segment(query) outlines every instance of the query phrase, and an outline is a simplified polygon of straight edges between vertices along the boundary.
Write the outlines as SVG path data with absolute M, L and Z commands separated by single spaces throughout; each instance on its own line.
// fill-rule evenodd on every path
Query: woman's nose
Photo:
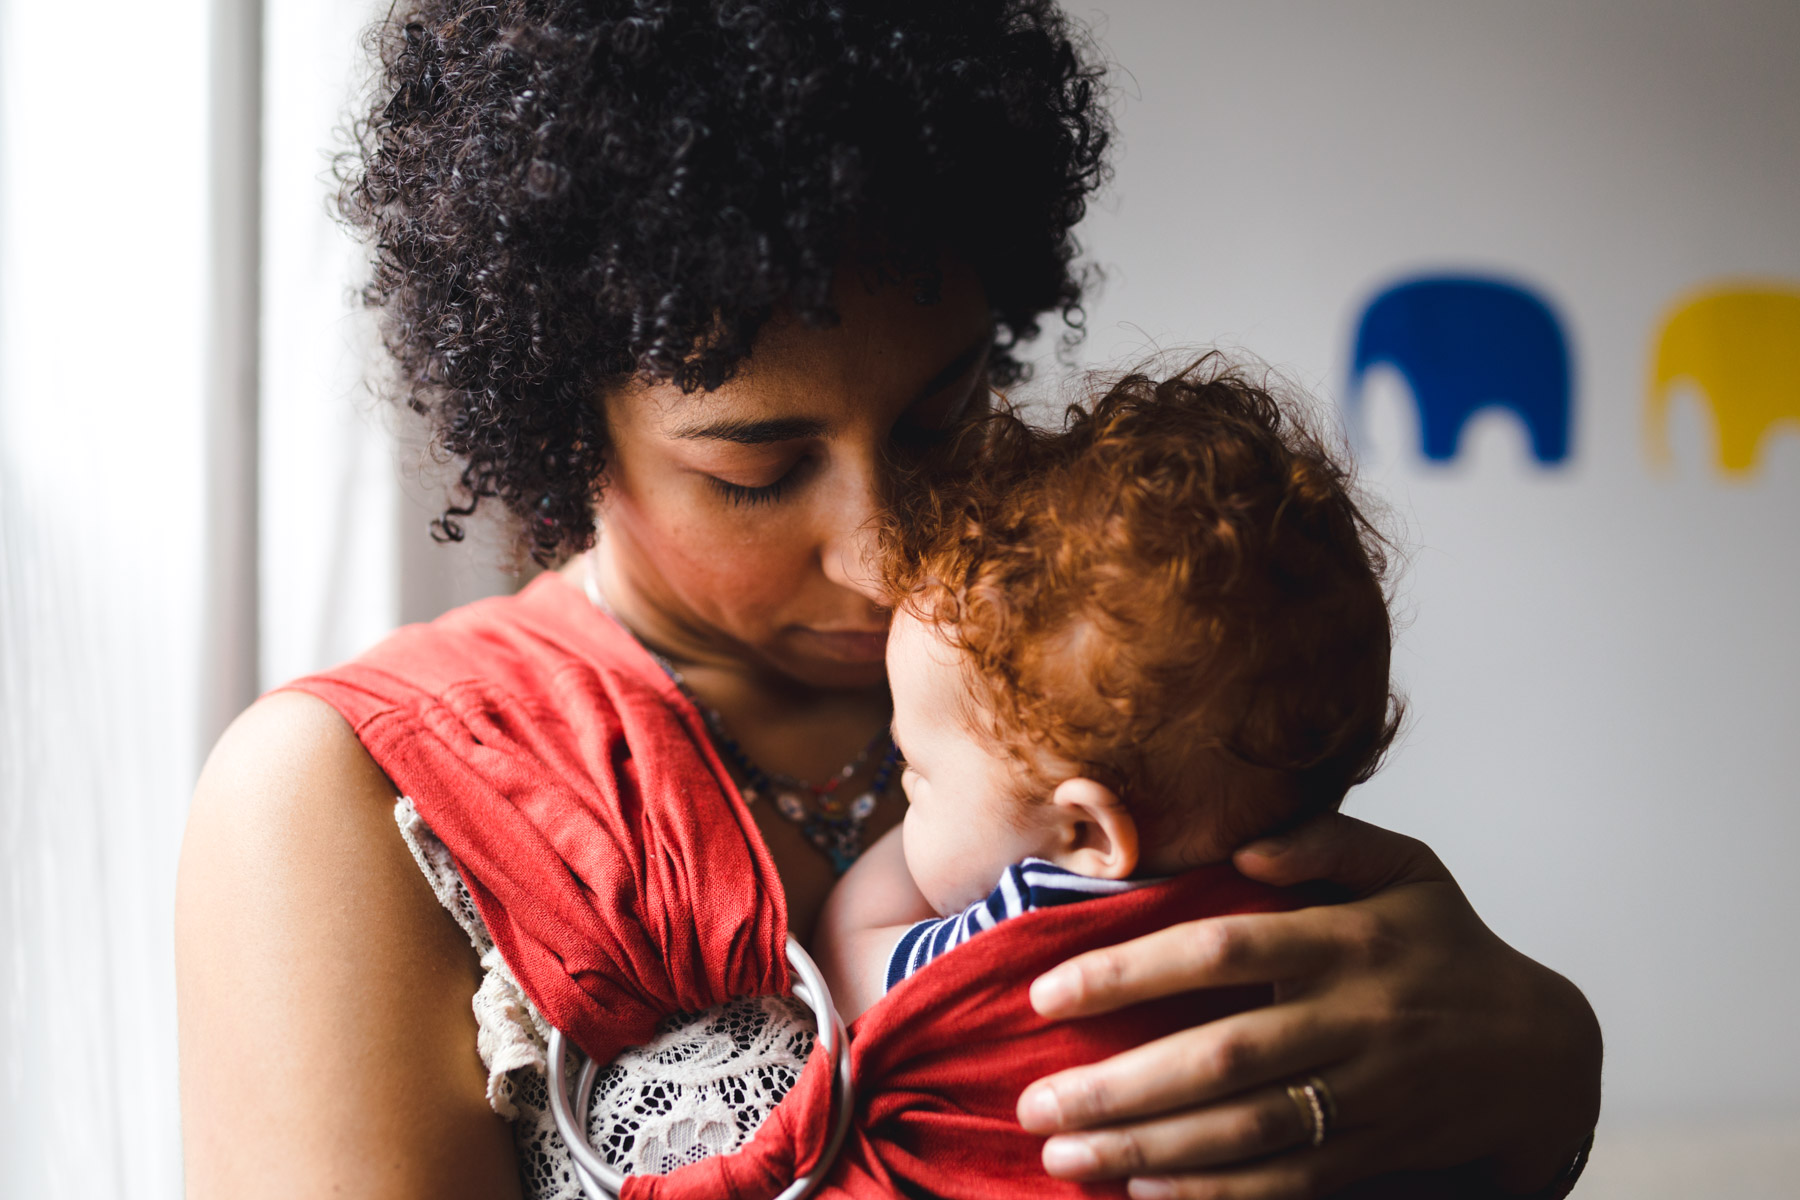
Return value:
M 879 605 L 886 598 L 880 584 L 877 523 L 884 504 L 878 471 L 872 463 L 870 468 L 857 473 L 859 477 L 849 486 L 835 493 L 829 510 L 825 515 L 829 528 L 822 550 L 823 569 L 828 578 L 838 585 L 860 593 Z

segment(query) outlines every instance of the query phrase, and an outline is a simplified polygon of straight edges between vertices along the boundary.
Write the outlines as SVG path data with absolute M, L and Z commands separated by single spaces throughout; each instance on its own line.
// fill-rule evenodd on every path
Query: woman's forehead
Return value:
M 665 436 L 685 438 L 737 431 L 730 441 L 772 441 L 814 435 L 861 416 L 900 412 L 967 377 L 984 362 L 993 337 L 984 295 L 971 277 L 947 284 L 935 303 L 921 303 L 908 287 L 890 284 L 871 291 L 854 284 L 839 302 L 841 321 L 827 328 L 812 327 L 792 318 L 772 321 L 739 371 L 716 391 L 687 394 L 671 385 L 645 385 L 655 396 L 655 423 Z

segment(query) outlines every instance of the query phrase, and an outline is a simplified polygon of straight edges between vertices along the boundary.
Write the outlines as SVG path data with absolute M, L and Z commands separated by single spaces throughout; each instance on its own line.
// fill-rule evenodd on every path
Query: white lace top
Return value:
M 614 1167 L 627 1174 L 660 1174 L 713 1155 L 733 1152 L 746 1142 L 798 1078 L 812 1048 L 816 1023 L 805 1006 L 790 998 L 764 997 L 734 1001 L 707 1012 L 669 1018 L 649 1044 L 628 1050 L 599 1074 L 588 1132 L 590 1141 Z M 477 1050 L 488 1073 L 487 1096 L 493 1110 L 512 1121 L 526 1200 L 581 1200 L 584 1195 L 548 1105 L 547 1049 L 549 1026 L 522 992 L 496 947 L 447 849 L 419 816 L 410 800 L 402 797 L 393 810 L 401 834 L 441 903 L 468 935 L 485 973 L 472 1003 L 478 1022 Z

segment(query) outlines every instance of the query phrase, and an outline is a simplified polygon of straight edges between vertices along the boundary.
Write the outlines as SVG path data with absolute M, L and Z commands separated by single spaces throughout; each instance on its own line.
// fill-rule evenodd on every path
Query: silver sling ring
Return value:
M 559 1029 L 551 1029 L 548 1044 L 548 1098 L 558 1130 L 569 1149 L 578 1179 L 590 1200 L 617 1200 L 626 1176 L 595 1151 L 586 1134 L 594 1083 L 603 1064 L 585 1058 Z M 847 1135 L 854 1105 L 847 1032 L 817 966 L 802 946 L 789 934 L 785 953 L 797 979 L 793 994 L 814 1013 L 817 1026 L 817 1047 L 829 1056 L 833 1079 L 832 1130 L 824 1151 L 814 1169 L 794 1180 L 775 1200 L 802 1200 L 823 1183 Z M 575 1101 L 571 1103 L 566 1059 L 571 1055 L 581 1061 L 575 1084 Z

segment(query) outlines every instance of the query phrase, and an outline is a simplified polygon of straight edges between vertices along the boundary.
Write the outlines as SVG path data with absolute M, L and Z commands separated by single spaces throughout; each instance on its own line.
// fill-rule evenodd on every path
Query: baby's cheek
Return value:
M 929 807 L 915 804 L 908 809 L 902 824 L 902 844 L 907 867 L 922 896 L 942 915 L 955 910 L 945 906 L 950 902 L 947 893 L 954 890 L 946 876 L 954 874 L 955 847 L 947 843 L 938 822 L 933 821 Z
M 910 805 L 902 819 L 901 832 L 903 852 L 907 867 L 920 891 L 930 900 L 931 864 L 920 807 L 916 803 Z

